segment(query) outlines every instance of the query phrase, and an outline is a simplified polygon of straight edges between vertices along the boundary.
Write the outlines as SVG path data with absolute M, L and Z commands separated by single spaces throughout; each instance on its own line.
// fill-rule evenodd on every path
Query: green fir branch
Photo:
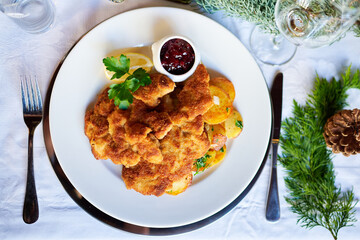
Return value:
M 286 171 L 285 183 L 289 191 L 289 195 L 284 198 L 290 205 L 292 211 L 298 215 L 298 222 L 301 226 L 309 229 L 318 226 L 328 229 L 334 239 L 337 239 L 338 232 L 341 228 L 354 225 L 352 223 L 356 221 L 354 208 L 357 203 L 354 199 L 354 194 L 352 190 L 342 192 L 340 187 L 335 187 L 335 178 L 334 167 L 332 161 L 332 152 L 327 148 L 323 135 L 324 126 L 327 119 L 338 111 L 342 109 L 347 105 L 346 100 L 348 96 L 346 91 L 352 88 L 360 89 L 359 69 L 352 75 L 350 66 L 343 75 L 341 80 L 337 80 L 333 79 L 330 81 L 316 77 L 314 88 L 312 92 L 308 97 L 305 106 L 300 106 L 294 99 L 293 116 L 284 120 L 282 124 L 282 133 L 280 138 L 280 142 L 282 149 L 282 153 L 279 160 Z
M 274 34 L 279 34 L 279 31 L 276 25 L 274 16 L 276 0 L 195 0 L 196 3 L 203 8 L 206 12 L 211 13 L 218 11 L 222 11 L 226 14 L 233 17 L 238 17 L 242 19 L 259 25 L 262 30 L 267 33 Z M 360 37 L 360 18 L 357 23 L 352 27 L 352 31 L 354 32 L 355 36 Z
M 235 17 L 239 17 L 245 20 L 250 22 L 255 23 L 261 27 L 265 32 L 273 34 L 278 34 L 279 32 L 276 26 L 274 16 L 276 0 L 195 0 L 197 4 L 201 6 L 205 11 L 209 13 L 213 13 L 217 11 L 224 11 L 227 15 Z
M 351 72 L 351 67 L 349 67 L 342 76 L 342 80 L 337 81 L 333 78 L 329 83 L 326 79 L 321 79 L 317 76 L 314 87 L 315 90 L 313 92 L 309 97 L 309 104 L 313 106 L 316 110 L 316 114 L 319 118 L 319 120 L 323 126 L 324 126 L 328 118 L 340 110 L 347 106 L 346 100 L 348 96 L 346 92 L 351 88 L 355 88 L 360 89 L 359 74 L 359 69 L 353 75 Z

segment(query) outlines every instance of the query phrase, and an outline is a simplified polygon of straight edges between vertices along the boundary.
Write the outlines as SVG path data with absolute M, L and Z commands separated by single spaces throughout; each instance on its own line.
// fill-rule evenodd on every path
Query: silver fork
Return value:
M 38 203 L 35 184 L 33 161 L 33 137 L 35 129 L 42 119 L 42 103 L 41 96 L 36 77 L 24 76 L 20 76 L 21 80 L 21 88 L 23 109 L 23 113 L 24 121 L 27 126 L 29 130 L 28 145 L 28 159 L 27 180 L 25 197 L 23 211 L 23 219 L 25 223 L 32 223 L 36 222 L 39 216 Z

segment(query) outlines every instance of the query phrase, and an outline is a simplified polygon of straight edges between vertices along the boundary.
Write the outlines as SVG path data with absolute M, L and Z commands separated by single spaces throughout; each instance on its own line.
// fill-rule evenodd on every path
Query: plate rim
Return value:
M 273 129 L 273 113 L 272 104 L 270 104 L 271 118 L 270 127 L 271 125 L 267 148 L 265 152 L 264 157 L 256 173 L 247 186 L 235 199 L 226 206 L 217 212 L 201 220 L 181 226 L 171 227 L 146 227 L 128 223 L 113 217 L 107 214 L 100 209 L 96 207 L 83 197 L 72 184 L 64 172 L 56 156 L 51 137 L 49 116 L 52 91 L 58 74 L 64 62 L 72 50 L 89 32 L 104 22 L 123 13 L 143 9 L 174 9 L 192 12 L 192 11 L 180 8 L 172 7 L 144 7 L 125 11 L 110 17 L 100 22 L 87 31 L 82 35 L 74 43 L 60 61 L 52 75 L 46 94 L 44 103 L 43 126 L 43 134 L 45 142 L 45 147 L 52 167 L 56 175 L 69 196 L 84 210 L 93 217 L 100 221 L 118 229 L 129 232 L 138 234 L 158 236 L 179 234 L 189 232 L 205 226 L 217 220 L 225 215 L 233 209 L 247 194 L 255 184 L 263 169 L 267 159 L 270 148 Z M 267 89 L 269 90 L 268 84 L 265 84 Z

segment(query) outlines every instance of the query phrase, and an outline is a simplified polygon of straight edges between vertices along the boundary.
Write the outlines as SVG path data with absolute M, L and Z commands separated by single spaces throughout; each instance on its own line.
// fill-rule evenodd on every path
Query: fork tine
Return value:
M 37 105 L 38 111 L 41 111 L 42 109 L 42 102 L 41 95 L 39 87 L 37 80 L 37 78 L 35 75 L 35 84 L 37 99 Z
M 21 80 L 21 87 L 22 99 L 23 107 L 23 111 L 28 111 L 29 109 L 29 100 L 28 93 L 27 88 L 28 90 L 26 79 L 25 81 L 25 76 L 22 75 L 20 76 Z
M 38 111 L 38 106 L 37 108 L 38 104 L 37 101 L 36 92 L 34 90 L 34 85 L 36 85 L 36 77 L 34 81 L 30 75 L 28 78 L 29 79 L 30 87 L 31 92 L 29 93 L 31 97 L 30 100 L 30 106 L 32 111 Z
M 28 76 L 28 80 L 30 84 L 30 90 L 29 95 L 31 96 L 30 99 L 30 106 L 32 111 L 36 111 L 37 110 L 36 107 L 37 106 L 36 101 L 36 97 L 34 93 L 34 81 L 33 81 L 31 76 Z
M 24 78 L 26 89 L 25 87 L 26 91 L 27 108 L 27 110 L 30 112 L 34 111 L 33 110 L 33 100 L 31 96 L 32 96 L 30 88 L 33 86 L 31 86 L 31 82 L 29 82 L 29 80 L 25 74 Z
M 38 111 L 36 112 L 42 111 L 42 106 L 41 95 L 36 76 L 35 77 L 27 76 L 21 76 L 21 87 L 23 106 L 23 110 L 27 112 L 31 112 Z
M 21 95 L 23 108 L 24 110 L 24 107 L 26 104 L 24 96 L 25 95 L 24 90 L 23 76 L 21 74 L 20 77 L 20 81 L 21 91 Z

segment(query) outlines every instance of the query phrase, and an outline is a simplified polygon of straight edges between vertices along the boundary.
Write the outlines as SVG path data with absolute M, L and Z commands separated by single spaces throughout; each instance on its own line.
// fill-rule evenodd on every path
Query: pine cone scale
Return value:
M 332 148 L 333 153 L 341 153 L 345 156 L 351 156 L 349 155 L 360 153 L 360 109 L 354 109 L 352 110 L 343 110 L 337 113 L 328 119 L 324 127 L 324 131 L 323 135 L 327 146 Z

